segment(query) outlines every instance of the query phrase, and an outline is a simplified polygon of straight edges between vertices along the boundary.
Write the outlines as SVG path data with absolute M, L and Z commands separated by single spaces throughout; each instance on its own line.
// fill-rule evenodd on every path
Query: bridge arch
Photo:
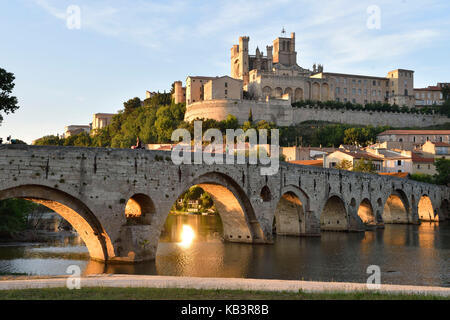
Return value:
M 344 202 L 339 196 L 335 195 L 331 195 L 326 202 L 322 210 L 320 217 L 320 222 L 321 230 L 326 231 L 347 231 L 349 227 L 347 210 Z
M 91 258 L 97 260 L 105 261 L 114 256 L 114 250 L 110 239 L 106 232 L 98 220 L 89 208 L 79 199 L 67 193 L 57 189 L 41 185 L 22 185 L 3 190 L 0 190 L 0 200 L 12 199 L 12 198 L 28 200 L 45 206 L 62 216 L 77 232 L 84 242 L 89 252 Z
M 428 195 L 423 195 L 420 199 L 418 203 L 418 209 L 417 207 L 419 219 L 423 221 L 439 221 L 439 219 L 438 215 L 435 211 L 431 200 Z
M 223 236 L 225 241 L 233 242 L 264 243 L 265 239 L 263 231 L 258 221 L 250 201 L 245 192 L 230 176 L 219 172 L 211 172 L 203 174 L 183 185 L 183 191 L 195 185 L 199 186 L 210 195 L 220 216 L 223 227 Z M 160 227 L 160 233 L 169 212 L 165 212 L 163 221 Z
M 309 198 L 303 190 L 295 186 L 286 186 L 281 193 L 282 195 L 278 201 L 275 211 L 274 218 L 274 223 L 276 227 L 276 233 L 279 235 L 291 235 L 296 236 L 308 233 L 307 219 L 306 214 L 309 210 L 310 205 L 309 202 Z
M 361 220 L 364 224 L 370 224 L 368 225 L 376 224 L 376 219 L 372 204 L 368 198 L 364 198 L 361 202 L 359 206 L 358 211 L 357 213 Z
M 409 223 L 411 219 L 411 207 L 409 203 L 408 199 L 404 191 L 397 189 L 392 192 L 387 198 L 384 203 L 385 203 L 383 209 L 382 218 L 384 223 Z
M 150 225 L 155 213 L 155 207 L 152 199 L 148 196 L 142 193 L 138 193 L 129 198 L 125 208 L 125 216 L 127 220 L 127 224 L 139 224 L 146 225 Z

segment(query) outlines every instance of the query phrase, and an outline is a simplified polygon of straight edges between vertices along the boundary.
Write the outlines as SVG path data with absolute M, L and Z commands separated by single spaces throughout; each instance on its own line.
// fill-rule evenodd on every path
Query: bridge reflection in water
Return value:
M 212 216 L 169 216 L 166 225 L 166 231 L 162 234 L 158 248 L 156 261 L 127 265 L 108 265 L 90 260 L 86 248 L 76 243 L 63 247 L 48 246 L 32 247 L 24 247 L 0 246 L 0 272 L 28 272 L 34 274 L 64 274 L 68 265 L 77 264 L 82 268 L 84 274 L 113 273 L 170 275 L 177 276 L 226 277 L 289 279 L 327 281 L 366 282 L 367 277 L 366 270 L 369 265 L 375 264 L 381 267 L 383 283 L 450 286 L 450 223 L 424 222 L 420 225 L 387 225 L 382 229 L 360 233 L 325 232 L 321 237 L 298 237 L 276 236 L 274 245 L 269 246 L 222 242 L 220 218 Z M 181 246 L 179 235 L 184 225 L 189 225 L 197 234 L 190 246 Z

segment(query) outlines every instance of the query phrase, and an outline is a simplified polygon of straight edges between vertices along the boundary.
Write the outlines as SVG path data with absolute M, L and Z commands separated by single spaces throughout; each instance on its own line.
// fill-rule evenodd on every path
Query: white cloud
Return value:
M 207 52 L 230 46 L 238 40 L 238 35 L 250 35 L 252 51 L 257 45 L 264 51 L 284 25 L 288 32 L 296 31 L 299 64 L 317 62 L 326 63 L 326 68 L 343 71 L 359 63 L 379 62 L 385 64 L 388 60 L 411 54 L 438 39 L 443 37 L 442 25 L 448 21 L 435 19 L 433 15 L 427 16 L 422 2 L 417 0 L 401 1 L 377 0 L 381 10 L 381 30 L 368 30 L 366 24 L 368 16 L 367 7 L 373 4 L 371 0 L 357 2 L 348 0 L 320 2 L 309 0 L 300 1 L 290 0 L 280 0 L 264 1 L 260 0 L 210 1 L 205 2 L 176 0 L 164 2 L 138 0 L 134 1 L 125 0 L 111 1 L 82 1 L 80 5 L 82 9 L 82 28 L 103 35 L 117 38 L 123 41 L 130 41 L 140 46 L 176 55 L 186 51 L 186 61 L 197 55 L 191 48 L 195 48 L 203 55 L 224 56 L 222 52 Z M 34 0 L 49 13 L 59 19 L 65 19 L 64 8 L 57 9 L 55 0 Z M 437 1 L 429 1 L 428 10 L 445 10 L 449 6 Z M 172 57 L 176 61 L 180 61 L 179 57 Z

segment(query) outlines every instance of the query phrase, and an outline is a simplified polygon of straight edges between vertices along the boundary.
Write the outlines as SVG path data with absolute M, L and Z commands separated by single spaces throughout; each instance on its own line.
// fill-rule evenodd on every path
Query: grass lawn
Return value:
M 449 298 L 423 295 L 392 294 L 365 292 L 343 293 L 316 293 L 294 292 L 275 292 L 253 291 L 231 290 L 208 290 L 186 289 L 169 288 L 165 289 L 149 288 L 86 288 L 79 290 L 71 290 L 64 288 L 55 288 L 51 289 L 38 289 L 16 290 L 0 291 L 0 300 L 270 300 L 274 299 L 279 300 L 419 300 L 426 299 L 437 300 L 435 299 L 449 300 Z

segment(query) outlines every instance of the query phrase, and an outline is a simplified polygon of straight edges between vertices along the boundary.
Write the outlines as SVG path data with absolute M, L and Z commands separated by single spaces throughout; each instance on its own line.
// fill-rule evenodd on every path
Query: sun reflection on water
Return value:
M 195 233 L 193 229 L 188 225 L 183 225 L 182 227 L 182 231 L 180 236 L 181 238 L 181 243 L 180 241 L 179 245 L 185 248 L 190 247 L 195 237 Z

